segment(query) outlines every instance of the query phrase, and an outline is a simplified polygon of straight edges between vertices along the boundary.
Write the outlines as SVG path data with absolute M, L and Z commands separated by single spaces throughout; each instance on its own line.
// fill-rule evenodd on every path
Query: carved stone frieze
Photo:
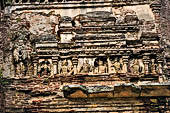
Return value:
M 49 76 L 53 74 L 53 70 L 52 66 L 53 68 L 52 61 L 51 59 L 40 59 L 38 65 L 38 70 L 39 76 L 41 76 L 45 75 Z
M 145 30 L 147 23 L 151 22 L 151 16 L 143 20 L 141 18 L 140 12 L 134 8 L 131 9 L 127 7 L 123 6 L 116 6 L 111 8 L 110 12 L 108 11 L 94 11 L 86 12 L 72 16 L 62 16 L 54 11 L 50 11 L 41 15 L 41 13 L 27 14 L 22 14 L 17 15 L 14 13 L 15 16 L 19 17 L 19 15 L 24 19 L 20 21 L 26 23 L 18 28 L 25 32 L 21 33 L 18 33 L 16 38 L 14 35 L 14 47 L 13 52 L 14 64 L 16 75 L 24 75 L 34 73 L 34 77 L 35 76 L 43 77 L 45 75 L 50 76 L 57 75 L 67 75 L 71 76 L 78 75 L 108 75 L 114 75 L 118 76 L 121 75 L 131 77 L 132 75 L 136 75 L 159 74 L 163 73 L 162 70 L 162 61 L 157 59 L 156 52 L 159 48 L 158 42 L 160 37 L 154 31 L 155 27 L 153 25 L 151 29 Z M 43 35 L 43 30 L 37 33 L 37 29 L 41 29 L 42 26 L 38 26 L 38 28 L 34 28 L 33 23 L 29 23 L 37 18 L 43 16 L 47 23 L 47 31 Z M 33 15 L 32 21 L 28 22 L 27 16 Z M 45 22 L 42 20 L 36 20 L 36 22 Z M 48 32 L 51 28 L 55 32 Z M 39 34 L 39 36 L 35 36 L 35 34 Z M 30 41 L 30 37 L 34 39 Z M 31 72 L 27 72 L 29 68 Z M 152 50 L 152 53 L 147 52 Z M 147 14 L 150 16 L 153 14 Z M 12 28 L 16 28 L 13 25 Z M 37 16 L 33 14 L 38 14 Z M 51 27 L 55 27 L 54 29 Z
M 32 64 L 31 59 L 32 46 L 30 38 L 30 35 L 28 31 L 24 28 L 22 28 L 23 31 L 13 37 L 14 38 L 13 49 L 12 48 L 13 52 L 13 61 L 15 69 L 15 74 L 17 75 L 21 75 L 26 76 L 24 75 L 29 75 L 32 73 L 30 72 L 32 67 L 31 64 Z
M 84 63 L 81 65 L 79 70 L 77 71 L 80 73 L 86 73 L 86 74 L 94 72 L 93 71 L 93 67 L 95 67 L 91 65 L 88 59 L 86 59 L 82 62 Z
M 168 56 L 168 42 L 169 25 L 167 24 L 169 15 L 169 5 L 165 3 L 170 0 L 1 0 L 0 10 L 0 103 L 0 113 L 91 113 L 151 113 L 149 112 L 169 113 L 170 109 L 170 90 L 169 86 L 170 70 L 170 56 Z
M 60 68 L 59 71 L 60 69 L 59 73 L 65 75 L 72 75 L 74 71 L 72 62 L 70 61 L 72 60 L 63 59 L 65 60 L 60 61 L 59 68 Z

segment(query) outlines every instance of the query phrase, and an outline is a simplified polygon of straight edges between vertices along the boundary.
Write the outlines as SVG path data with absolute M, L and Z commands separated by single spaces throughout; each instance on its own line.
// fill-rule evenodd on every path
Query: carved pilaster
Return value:
M 108 68 L 108 72 L 111 73 L 112 72 L 111 69 L 111 62 L 109 57 L 107 58 Z
M 77 71 L 78 59 L 77 57 L 73 57 L 72 60 L 74 70 L 74 74 L 77 74 Z
M 52 57 L 53 67 L 53 74 L 57 74 L 58 72 L 58 57 Z
M 16 3 L 15 2 L 15 0 L 12 0 L 12 4 Z
M 155 17 L 155 20 L 156 30 L 159 35 L 161 33 L 160 30 L 160 16 L 161 4 L 160 3 L 155 1 L 155 2 L 152 3 L 150 7 L 151 7 Z
M 38 64 L 38 58 L 36 57 L 35 56 L 33 60 L 34 70 L 33 69 L 34 76 L 37 76 Z
M 30 0 L 28 0 L 27 3 L 30 3 Z
M 160 59 L 158 59 L 158 73 L 161 74 L 164 72 L 162 70 L 163 66 L 162 68 L 163 61 Z
M 20 5 L 22 2 L 22 0 L 19 0 Z
M 127 73 L 128 72 L 127 67 L 128 69 L 128 62 L 129 56 L 125 56 L 121 57 L 123 58 L 123 68 L 122 73 Z
M 149 73 L 149 58 L 150 60 L 149 56 L 143 56 L 144 69 L 144 73 L 147 74 Z
M 48 0 L 45 0 L 45 3 L 48 3 Z

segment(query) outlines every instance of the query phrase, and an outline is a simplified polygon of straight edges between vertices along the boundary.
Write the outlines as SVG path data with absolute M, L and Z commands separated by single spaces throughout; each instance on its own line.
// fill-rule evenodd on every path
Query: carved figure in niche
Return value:
M 162 74 L 162 64 L 160 63 L 158 63 L 157 72 L 160 74 Z
M 139 65 L 139 72 L 144 73 L 145 72 L 144 63 L 143 65 L 143 60 L 142 59 L 138 59 Z
M 20 56 L 19 52 L 20 51 L 19 48 L 15 48 L 17 49 L 14 49 L 13 53 L 14 59 L 14 61 L 16 65 L 16 69 L 15 70 L 16 74 L 21 74 L 20 71 L 20 65 L 19 63 L 20 61 L 19 62 L 20 58 L 21 54 Z
M 122 70 L 122 64 L 120 63 L 118 58 L 116 57 L 113 63 L 113 67 L 115 68 L 115 73 L 121 72 L 119 71 Z
M 128 65 L 128 69 L 131 73 L 135 74 L 144 73 L 144 65 L 142 59 L 133 59 L 135 60 L 130 60 Z
M 62 63 L 60 71 L 60 73 L 66 75 L 66 74 L 71 75 L 72 74 L 74 70 L 73 71 L 73 67 L 72 62 L 69 67 L 68 62 L 67 60 L 64 60 Z
M 120 63 L 118 58 L 116 57 L 115 59 L 111 61 L 112 62 L 108 64 L 110 64 L 109 69 L 110 67 L 110 72 L 108 73 L 118 73 L 122 68 L 122 64 Z
M 20 62 L 20 68 L 22 74 L 25 70 L 26 70 L 24 65 L 23 62 Z
M 98 68 L 96 70 L 98 74 L 108 73 L 107 72 L 107 64 L 105 63 L 101 60 L 99 60 L 98 64 Z
M 62 66 L 60 72 L 62 74 L 67 74 L 68 72 L 68 63 L 65 59 L 62 63 Z
M 27 63 L 27 59 L 29 59 L 30 58 L 28 52 L 27 50 L 26 52 L 26 45 L 22 44 L 23 45 L 20 45 L 16 48 L 15 48 L 13 52 L 14 60 L 14 64 L 16 68 L 16 71 L 15 69 L 16 74 L 21 75 L 22 74 L 26 74 Z
M 135 74 L 138 74 L 140 70 L 139 71 L 140 67 L 139 64 L 138 59 L 135 59 L 134 62 L 133 66 L 131 67 L 133 67 L 133 71 L 131 71 Z
M 89 60 L 85 60 L 85 63 L 82 64 L 84 65 L 80 68 L 80 72 L 83 73 L 88 73 L 92 71 L 92 67 L 89 63 Z
M 151 59 L 151 72 L 154 74 L 156 74 L 157 66 L 155 63 L 155 59 Z
M 114 65 L 114 60 L 112 61 L 107 62 L 110 64 L 109 69 L 109 73 L 116 73 L 116 71 Z
M 51 63 L 46 59 L 40 63 L 40 73 L 41 77 L 43 75 L 50 75 L 51 71 Z
M 8 56 L 5 57 L 4 62 L 1 68 L 1 65 L 0 68 L 1 70 L 3 67 L 3 73 L 2 71 L 3 76 L 10 76 L 14 74 L 10 72 L 14 71 L 13 70 L 12 65 L 13 67 L 11 59 L 11 55 L 9 53 Z

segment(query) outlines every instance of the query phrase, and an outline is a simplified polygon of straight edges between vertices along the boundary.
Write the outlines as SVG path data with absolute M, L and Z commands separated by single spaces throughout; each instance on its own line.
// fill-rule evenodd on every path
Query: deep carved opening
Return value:
M 54 0 L 47 0 L 50 2 L 54 2 Z
M 64 0 L 57 0 L 58 2 L 62 2 Z
M 19 0 L 15 0 L 15 3 L 19 3 Z
M 36 0 L 30 0 L 30 2 L 36 2 Z
M 40 0 L 40 4 L 41 3 L 45 2 L 45 0 Z
M 27 3 L 27 0 L 22 0 L 22 3 Z

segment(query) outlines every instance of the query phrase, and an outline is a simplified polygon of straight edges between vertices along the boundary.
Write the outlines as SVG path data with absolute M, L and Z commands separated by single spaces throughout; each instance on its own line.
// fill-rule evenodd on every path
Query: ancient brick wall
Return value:
M 38 1 L 34 0 L 13 0 L 12 4 L 6 7 L 4 20 L 1 24 L 0 30 L 2 35 L 1 40 L 2 60 L 3 78 L 2 78 L 4 90 L 0 90 L 0 101 L 4 100 L 0 106 L 5 107 L 4 111 L 7 113 L 83 113 L 163 113 L 170 113 L 170 88 L 169 75 L 167 69 L 170 69 L 169 62 L 170 64 L 168 51 L 169 45 L 168 37 L 169 33 L 169 21 L 168 17 L 169 9 L 169 1 L 143 0 L 138 0 L 88 1 L 74 1 L 42 0 Z
M 2 11 L 0 11 L 0 112 L 3 113 L 5 112 L 5 105 L 4 107 L 5 103 L 5 99 L 4 92 L 3 82 L 4 82 L 2 78 L 3 78 L 2 72 L 3 72 L 4 57 L 5 53 L 5 43 L 7 43 L 6 41 L 8 33 L 7 32 L 8 27 L 7 23 L 4 19 L 4 12 Z
M 5 101 L 4 90 L 2 84 L 0 84 L 0 112 L 3 113 L 5 112 L 5 107 L 4 104 L 5 106 Z
M 2 31 L 3 27 L 2 18 L 3 18 L 3 14 L 2 11 L 0 16 L 1 20 L 0 19 L 1 23 L 1 28 L 0 41 L 0 54 L 1 52 L 0 59 L 0 66 L 2 69 L 3 59 L 3 37 L 2 33 L 3 29 Z
M 162 5 L 161 10 L 161 19 L 160 17 L 161 23 L 161 30 L 163 38 L 163 44 L 165 49 L 165 53 L 164 54 L 166 58 L 167 64 L 168 67 L 166 68 L 170 69 L 170 53 L 169 54 L 170 49 L 169 51 L 170 45 L 170 41 L 169 36 L 170 38 L 170 31 L 169 33 L 170 29 L 170 17 L 168 16 L 170 13 L 170 1 L 166 0 L 161 0 L 161 7 Z M 169 75 L 170 71 L 170 70 L 167 72 Z

